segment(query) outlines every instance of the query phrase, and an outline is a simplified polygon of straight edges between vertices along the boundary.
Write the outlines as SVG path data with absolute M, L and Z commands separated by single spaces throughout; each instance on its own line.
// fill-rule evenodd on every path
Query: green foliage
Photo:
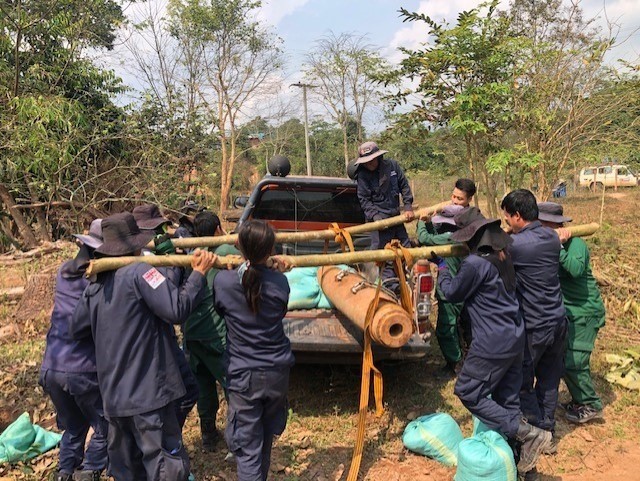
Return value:
M 399 91 L 388 98 L 391 108 L 400 111 L 394 128 L 404 128 L 408 125 L 429 125 L 439 128 L 446 128 L 450 134 L 465 144 L 465 160 L 473 177 L 482 175 L 489 204 L 489 214 L 495 214 L 497 210 L 496 180 L 487 169 L 486 163 L 488 156 L 500 150 L 513 118 L 513 76 L 521 43 L 520 37 L 512 35 L 510 19 L 497 13 L 498 0 L 494 0 L 469 11 L 461 12 L 455 25 L 439 24 L 426 15 L 400 10 L 405 21 L 424 22 L 428 27 L 429 41 L 419 50 L 400 49 L 406 54 L 395 74 L 396 81 L 401 78 L 419 81 L 415 89 Z M 413 101 L 413 109 L 401 113 L 401 108 L 409 101 Z M 391 76 L 386 79 L 390 81 L 395 78 Z

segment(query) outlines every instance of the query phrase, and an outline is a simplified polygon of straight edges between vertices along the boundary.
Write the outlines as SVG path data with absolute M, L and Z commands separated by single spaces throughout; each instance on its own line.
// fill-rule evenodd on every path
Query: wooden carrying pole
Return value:
M 177 248 L 213 247 L 225 244 L 234 244 L 237 239 L 237 234 L 227 234 L 227 235 L 211 237 L 197 237 L 172 239 L 173 245 Z M 331 229 L 324 229 L 326 230 L 295 232 L 280 232 L 276 233 L 276 243 L 289 242 L 296 242 L 314 240 L 334 239 L 336 235 L 335 231 Z M 408 222 L 403 214 L 401 215 L 373 222 L 358 225 L 345 228 L 344 230 L 352 235 L 381 230 Z M 436 204 L 432 206 L 426 207 L 415 212 L 417 219 L 421 216 L 440 212 L 445 206 L 451 203 L 448 201 Z M 154 248 L 153 242 L 150 242 L 147 247 Z
M 393 251 L 386 249 L 370 250 L 342 253 L 293 256 L 279 256 L 295 267 L 305 267 L 387 261 L 392 261 L 396 255 Z M 190 267 L 192 255 L 167 255 L 163 256 L 116 257 L 93 260 L 87 270 L 87 276 L 92 276 L 105 271 L 117 269 L 136 262 L 142 262 L 159 267 L 163 266 Z M 469 254 L 466 246 L 459 244 L 438 246 L 431 246 L 405 249 L 415 259 L 429 258 L 432 252 L 441 257 L 459 257 Z M 574 237 L 580 237 L 592 235 L 599 229 L 599 223 L 588 224 L 566 227 Z M 216 265 L 219 268 L 234 267 L 242 263 L 243 259 L 239 256 L 218 257 Z

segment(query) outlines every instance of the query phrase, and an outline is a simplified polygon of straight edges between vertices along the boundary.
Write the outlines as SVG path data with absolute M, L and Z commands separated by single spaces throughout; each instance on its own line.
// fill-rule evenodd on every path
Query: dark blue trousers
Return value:
M 197 381 L 190 367 L 184 352 L 180 347 L 176 338 L 176 342 L 172 343 L 173 353 L 180 372 L 181 377 L 186 390 L 185 395 L 174 403 L 176 411 L 176 416 L 181 429 L 184 425 L 187 417 L 199 398 L 199 390 Z
M 526 341 L 523 365 L 523 379 L 520 398 L 523 413 L 530 423 L 543 429 L 552 431 L 556 428 L 554 414 L 558 401 L 558 389 L 560 380 L 564 374 L 564 358 L 566 347 L 567 322 L 566 318 L 562 318 L 551 328 L 526 331 Z
M 501 432 L 509 438 L 515 438 L 522 415 L 520 409 L 519 393 L 522 382 L 522 353 L 506 359 L 489 359 L 476 355 L 471 348 L 465 359 L 455 385 L 454 392 L 469 411 L 483 422 L 488 428 Z
M 65 474 L 71 474 L 76 470 L 81 469 L 93 471 L 103 471 L 107 466 L 108 461 L 107 450 L 107 436 L 108 424 L 103 415 L 103 406 L 98 384 L 96 373 L 69 373 L 45 369 L 40 372 L 39 383 L 50 397 L 56 409 L 58 428 L 64 431 L 60 444 L 58 470 Z M 94 431 L 88 446 L 85 451 L 85 442 L 90 426 Z
M 172 402 L 162 408 L 145 413 L 126 417 L 109 417 L 108 447 L 110 460 L 110 474 L 117 481 L 187 481 L 190 471 L 189 459 L 182 442 L 181 429 L 176 416 L 176 408 Z
M 225 436 L 229 449 L 236 455 L 238 481 L 265 481 L 268 475 L 273 437 L 283 432 L 286 425 L 288 410 L 287 396 L 289 381 L 289 368 L 276 370 L 254 371 L 246 371 L 228 378 L 228 410 Z
M 400 225 L 379 231 L 375 231 L 371 233 L 371 250 L 384 249 L 385 245 L 394 239 L 398 239 L 403 247 L 412 247 L 404 225 Z M 385 287 L 399 294 L 399 282 L 395 271 L 393 262 L 386 262 L 381 274 L 383 282 L 388 279 L 394 279 L 384 283 Z

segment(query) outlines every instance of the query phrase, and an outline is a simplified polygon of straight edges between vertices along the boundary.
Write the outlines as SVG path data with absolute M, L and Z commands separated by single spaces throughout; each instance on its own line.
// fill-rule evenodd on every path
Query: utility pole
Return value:
M 307 101 L 307 88 L 312 88 L 316 87 L 315 85 L 299 83 L 291 84 L 290 86 L 302 88 L 303 92 L 304 116 L 305 140 L 306 153 L 307 175 L 312 177 L 312 172 L 310 150 L 309 137 L 308 124 Z

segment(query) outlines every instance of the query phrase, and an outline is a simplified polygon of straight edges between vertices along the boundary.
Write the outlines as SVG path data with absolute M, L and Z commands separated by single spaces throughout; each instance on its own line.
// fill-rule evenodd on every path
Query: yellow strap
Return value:
M 337 223 L 332 223 L 329 228 L 335 233 L 335 242 L 340 243 L 343 253 L 345 250 L 345 243 L 348 247 L 350 252 L 355 252 L 353 241 L 350 233 L 344 229 L 340 227 Z
M 371 372 L 374 378 L 374 395 L 376 407 L 376 416 L 381 416 L 384 411 L 382 403 L 383 393 L 383 380 L 381 372 L 374 366 L 371 346 L 370 325 L 378 306 L 382 283 L 379 278 L 374 298 L 368 308 L 364 328 L 364 342 L 360 398 L 358 422 L 355 446 L 347 479 L 347 481 L 356 481 L 360 468 L 364 446 L 367 409 L 368 410 Z
M 408 249 L 401 245 L 400 240 L 394 239 L 384 247 L 387 249 L 392 250 L 395 254 L 394 265 L 394 269 L 399 282 L 401 302 L 402 306 L 412 319 L 414 317 L 413 308 L 413 303 L 411 291 L 406 281 L 405 270 L 404 272 L 403 262 L 407 264 L 408 268 L 413 267 L 413 258 Z

